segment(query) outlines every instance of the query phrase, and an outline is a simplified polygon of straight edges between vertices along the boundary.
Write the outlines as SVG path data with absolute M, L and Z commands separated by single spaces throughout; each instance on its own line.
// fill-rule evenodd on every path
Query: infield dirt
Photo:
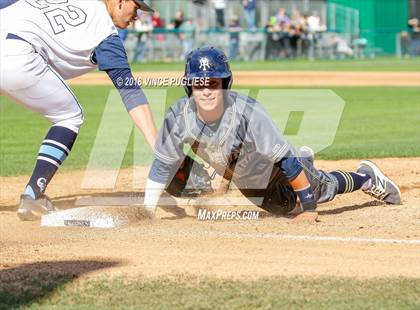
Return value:
M 363 278 L 397 276 L 420 278 L 420 244 L 389 243 L 313 240 L 285 240 L 280 236 L 287 235 L 323 236 L 415 240 L 420 239 L 420 158 L 386 158 L 374 160 L 402 189 L 403 205 L 385 205 L 360 192 L 339 196 L 332 202 L 319 206 L 320 222 L 313 224 L 292 224 L 289 217 L 273 217 L 262 211 L 258 220 L 235 220 L 199 221 L 195 215 L 196 209 L 178 207 L 158 209 L 156 221 L 140 220 L 124 227 L 109 229 L 80 228 L 76 227 L 56 228 L 40 227 L 40 222 L 19 222 L 15 212 L 20 192 L 27 181 L 27 177 L 1 177 L 0 223 L 0 271 L 26 264 L 41 262 L 74 262 L 79 261 L 114 262 L 100 271 L 87 272 L 85 264 L 79 268 L 74 263 L 60 264 L 60 272 L 72 273 L 83 278 L 100 275 L 124 276 L 129 277 L 183 274 L 224 278 L 252 279 L 278 275 L 345 276 Z M 127 197 L 141 194 L 142 190 L 132 189 L 132 169 L 120 170 L 116 186 L 113 191 L 82 190 L 80 185 L 84 172 L 59 173 L 50 185 L 48 194 L 60 208 L 73 208 L 78 198 L 94 197 Z M 343 160 L 339 161 L 315 161 L 318 167 L 327 170 L 339 168 L 351 171 L 357 167 L 358 160 Z M 146 177 L 149 168 L 136 169 Z M 255 207 L 242 207 L 238 210 L 259 210 Z M 225 206 L 225 210 L 233 209 Z

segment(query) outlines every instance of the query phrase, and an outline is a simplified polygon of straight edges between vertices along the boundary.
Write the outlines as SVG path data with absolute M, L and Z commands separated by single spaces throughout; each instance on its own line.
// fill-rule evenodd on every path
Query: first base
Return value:
M 59 211 L 46 215 L 42 216 L 41 221 L 41 226 L 48 227 L 62 227 L 75 226 L 82 227 L 105 228 L 112 228 L 134 223 L 146 218 L 143 211 L 144 211 L 142 207 L 97 207 L 82 207 Z

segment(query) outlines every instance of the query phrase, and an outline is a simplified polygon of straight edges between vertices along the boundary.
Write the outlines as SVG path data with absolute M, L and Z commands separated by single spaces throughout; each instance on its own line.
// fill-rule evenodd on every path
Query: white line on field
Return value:
M 218 237 L 226 237 L 233 238 L 231 237 L 244 238 L 261 238 L 274 239 L 291 240 L 314 241 L 325 241 L 344 242 L 365 243 L 388 244 L 420 244 L 420 240 L 416 239 L 409 240 L 405 239 L 393 239 L 371 238 L 348 237 L 326 236 L 295 235 L 278 234 L 272 233 L 253 233 L 231 232 L 201 231 L 197 234 L 201 233 L 207 236 Z M 185 232 L 189 237 L 197 232 Z
M 159 199 L 158 206 L 173 206 L 176 200 L 177 206 L 229 206 L 233 207 L 240 206 L 258 206 L 262 204 L 263 198 L 259 197 L 250 197 L 246 198 L 240 197 L 223 197 L 219 198 L 211 197 L 203 197 L 199 199 L 193 198 L 183 198 L 163 197 Z M 81 197 L 76 200 L 76 206 L 140 206 L 144 204 L 144 197 L 138 196 L 139 197 L 133 196 L 129 197 Z

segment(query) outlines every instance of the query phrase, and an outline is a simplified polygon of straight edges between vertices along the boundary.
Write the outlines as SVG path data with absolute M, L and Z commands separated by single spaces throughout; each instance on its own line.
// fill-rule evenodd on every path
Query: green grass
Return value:
M 25 281 L 25 285 L 20 287 L 18 278 L 13 284 L 5 283 L 0 286 L 0 309 L 19 308 L 24 309 L 168 309 L 327 309 L 418 309 L 420 305 L 420 280 L 401 278 L 358 280 L 348 278 L 328 277 L 311 278 L 297 277 L 290 278 L 282 277 L 269 278 L 253 281 L 240 281 L 181 277 L 177 277 L 130 281 L 115 279 L 91 280 L 81 285 L 65 285 L 73 279 L 65 276 L 56 277 L 52 276 L 40 282 L 34 279 Z
M 386 157 L 400 157 L 420 156 L 420 93 L 417 87 L 338 87 L 330 89 L 344 99 L 346 103 L 334 144 L 317 155 L 317 158 L 332 159 Z M 4 97 L 0 97 L 0 175 L 5 176 L 30 174 L 33 168 L 34 161 L 41 142 L 49 126 L 43 118 L 14 103 Z M 75 93 L 84 107 L 85 113 L 85 122 L 71 154 L 61 169 L 65 170 L 81 169 L 86 166 L 96 135 L 110 88 L 105 86 L 95 86 L 93 95 L 91 86 L 74 87 Z M 151 157 L 149 149 L 144 146 L 136 156 L 140 164 L 150 165 Z M 122 166 L 127 167 L 133 164 L 133 138 L 131 138 Z M 183 90 L 179 88 L 170 88 L 165 103 L 170 104 L 179 97 L 183 95 Z M 158 124 L 161 124 L 164 108 L 164 98 L 161 104 L 153 104 L 152 107 Z M 296 124 L 302 117 L 292 115 L 287 126 L 288 132 L 292 134 L 296 131 Z M 265 107 L 270 111 L 275 111 L 279 106 L 275 104 Z M 251 90 L 251 95 L 257 95 L 259 90 L 255 88 Z M 276 120 L 277 114 L 271 113 L 272 117 Z
M 297 71 L 301 70 L 308 71 L 390 71 L 420 71 L 420 57 L 414 58 L 381 57 L 374 59 L 366 59 L 352 60 L 348 59 L 342 60 L 316 60 L 312 61 L 304 59 L 269 61 L 235 61 L 231 62 L 232 70 L 237 71 L 245 70 L 292 71 Z M 131 63 L 133 71 L 183 71 L 185 66 L 184 62 L 152 62 L 150 63 Z

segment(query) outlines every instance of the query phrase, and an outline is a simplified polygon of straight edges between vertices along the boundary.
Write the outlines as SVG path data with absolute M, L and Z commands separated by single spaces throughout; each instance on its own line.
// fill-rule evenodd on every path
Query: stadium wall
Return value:
M 398 33 L 407 29 L 408 13 L 408 1 L 382 0 L 328 0 L 328 15 L 329 29 L 341 33 L 348 33 L 349 18 L 355 19 L 351 14 L 342 13 L 342 18 L 336 18 L 337 12 L 337 7 L 352 9 L 358 11 L 359 32 L 359 36 L 367 39 L 369 48 L 380 49 L 380 52 L 387 54 L 395 54 L 396 48 L 396 39 Z M 333 20 L 336 21 L 334 25 L 331 24 Z

